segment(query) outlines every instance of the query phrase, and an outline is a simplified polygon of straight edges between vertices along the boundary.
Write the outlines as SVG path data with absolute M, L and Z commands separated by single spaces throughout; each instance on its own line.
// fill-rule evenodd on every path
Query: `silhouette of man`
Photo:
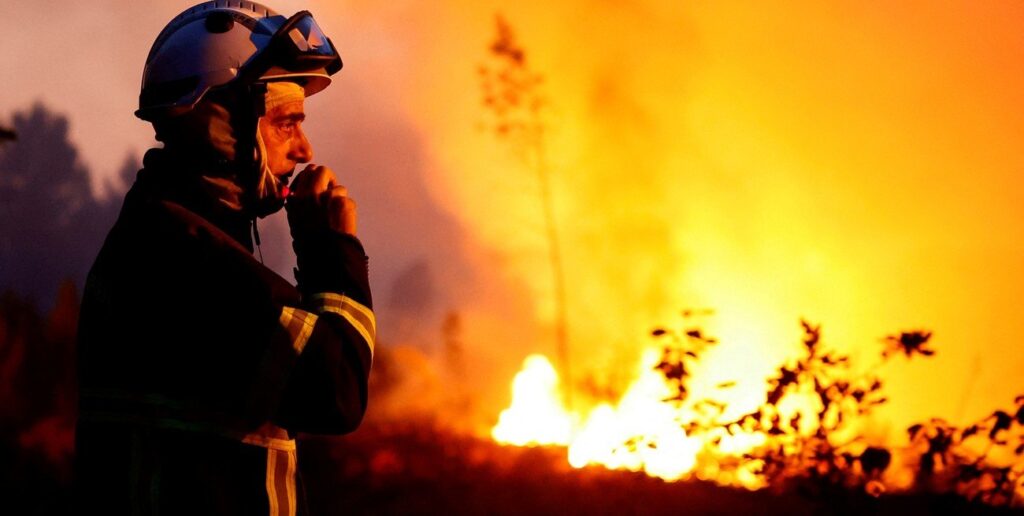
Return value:
M 313 160 L 313 148 L 303 132 L 304 98 L 325 88 L 341 66 L 340 57 L 307 11 L 286 18 L 255 2 L 218 0 L 197 5 L 174 18 L 158 36 L 147 59 L 137 116 L 152 123 L 163 148 L 151 149 L 87 278 L 79 326 L 80 417 L 76 433 L 76 497 L 83 514 L 149 514 L 290 515 L 305 512 L 294 437 L 298 432 L 340 434 L 356 429 L 365 411 L 375 332 L 365 253 L 356 235 L 357 207 L 330 168 L 309 163 L 290 181 L 297 166 Z M 252 257 L 259 240 L 255 221 L 285 207 L 297 262 L 297 288 Z

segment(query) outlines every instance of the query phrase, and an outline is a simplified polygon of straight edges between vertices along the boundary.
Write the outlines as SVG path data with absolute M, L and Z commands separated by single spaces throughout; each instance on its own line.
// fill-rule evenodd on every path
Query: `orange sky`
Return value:
M 477 126 L 482 117 L 474 71 L 493 32 L 493 12 L 501 10 L 517 30 L 533 67 L 546 75 L 555 111 L 551 147 L 556 208 L 565 241 L 573 341 L 578 355 L 595 368 L 639 350 L 653 325 L 674 323 L 679 309 L 696 306 L 718 309 L 706 324 L 725 341 L 710 368 L 755 383 L 797 348 L 801 315 L 823 324 L 826 340 L 868 361 L 880 336 L 903 329 L 932 328 L 936 359 L 891 367 L 889 420 L 897 433 L 905 422 L 933 415 L 972 419 L 1024 392 L 1024 356 L 1015 349 L 1024 339 L 1024 318 L 1018 315 L 1024 283 L 1024 191 L 1017 176 L 1024 171 L 1024 30 L 1024 5 L 1007 2 L 775 2 L 768 4 L 652 2 L 274 2 L 281 12 L 309 7 L 342 50 L 347 65 L 333 87 L 311 101 L 310 133 L 322 161 L 349 172 L 379 227 L 398 232 L 417 201 L 452 219 L 463 260 L 446 265 L 426 243 L 414 250 L 382 233 L 366 236 L 371 248 L 389 256 L 377 278 L 390 280 L 413 254 L 431 259 L 448 305 L 467 314 L 467 344 L 483 370 L 508 379 L 527 351 L 547 351 L 552 310 L 542 230 L 533 178 Z M 151 140 L 147 126 L 131 117 L 144 55 L 160 27 L 189 2 L 43 2 L 19 2 L 0 22 L 0 63 L 8 72 L 0 117 L 38 98 L 71 116 L 73 137 L 94 173 L 112 176 L 128 151 L 142 152 Z M 403 190 L 410 169 L 424 190 Z M 70 50 L 55 63 L 52 43 Z

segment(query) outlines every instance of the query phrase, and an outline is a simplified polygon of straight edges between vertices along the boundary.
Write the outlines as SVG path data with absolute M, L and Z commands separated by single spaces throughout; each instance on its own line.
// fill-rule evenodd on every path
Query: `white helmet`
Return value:
M 308 11 L 301 11 L 288 19 L 260 4 L 245 0 L 213 0 L 194 6 L 172 19 L 155 40 L 146 62 L 137 117 L 149 121 L 190 111 L 212 88 L 236 86 L 247 87 L 255 82 L 278 79 L 294 80 L 303 84 L 307 96 L 322 90 L 330 83 L 330 76 L 342 68 L 342 62 L 330 39 L 325 36 Z

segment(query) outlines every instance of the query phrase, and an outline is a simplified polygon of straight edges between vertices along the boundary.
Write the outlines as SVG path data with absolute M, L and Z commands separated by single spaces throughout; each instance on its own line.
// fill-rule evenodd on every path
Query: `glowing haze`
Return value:
M 718 313 L 705 323 L 723 342 L 697 381 L 739 380 L 739 392 L 762 392 L 765 374 L 796 348 L 801 315 L 824 325 L 825 341 L 871 361 L 882 335 L 921 326 L 935 331 L 939 357 L 930 363 L 895 367 L 889 375 L 893 401 L 878 431 L 901 435 L 907 422 L 935 415 L 956 419 L 977 417 L 1024 388 L 1018 374 L 1024 362 L 1015 345 L 1024 335 L 1024 320 L 1017 315 L 1024 259 L 1022 187 L 1024 120 L 1024 36 L 1016 28 L 1024 15 L 1017 5 L 850 4 L 827 7 L 811 2 L 759 8 L 697 3 L 546 2 L 502 7 L 517 32 L 533 68 L 545 74 L 557 120 L 550 141 L 555 196 L 568 272 L 570 323 L 575 356 L 598 372 L 634 362 L 654 325 L 676 322 L 682 307 L 711 307 Z M 504 260 L 500 271 L 528 283 L 535 298 L 535 317 L 549 325 L 554 311 L 534 178 L 469 122 L 481 116 L 471 66 L 482 60 L 494 6 L 435 6 L 407 12 L 422 56 L 405 97 L 438 167 L 432 189 L 485 245 Z
M 318 160 L 351 172 L 350 188 L 360 196 L 367 246 L 384 269 L 373 271 L 382 291 L 419 259 L 429 265 L 439 300 L 423 309 L 425 333 L 432 332 L 440 310 L 461 311 L 471 374 L 494 417 L 509 402 L 508 384 L 529 351 L 552 354 L 553 303 L 536 181 L 478 122 L 483 118 L 476 72 L 494 32 L 494 12 L 502 11 L 516 31 L 531 67 L 543 74 L 554 117 L 549 142 L 554 197 L 567 273 L 569 320 L 578 380 L 625 387 L 649 340 L 651 327 L 677 323 L 684 307 L 713 308 L 717 313 L 701 323 L 724 342 L 704 362 L 697 381 L 706 385 L 737 379 L 737 393 L 763 392 L 764 376 L 797 348 L 800 316 L 822 324 L 826 342 L 868 359 L 876 353 L 879 336 L 905 329 L 931 328 L 939 355 L 928 363 L 894 367 L 888 376 L 892 400 L 876 432 L 900 434 L 909 421 L 936 415 L 958 420 L 975 418 L 1024 390 L 1024 356 L 1015 350 L 1024 337 L 1020 292 L 1024 292 L 1024 184 L 1017 178 L 1024 170 L 1024 6 L 1007 2 L 789 3 L 737 4 L 702 2 L 273 2 L 281 12 L 311 9 L 345 56 L 346 66 L 335 86 L 310 101 L 310 136 L 318 146 Z M 0 110 L 6 114 L 37 98 L 70 115 L 73 136 L 96 174 L 114 173 L 128 149 L 144 150 L 151 132 L 130 119 L 145 53 L 159 28 L 190 2 L 91 2 L 89 6 L 53 1 L 18 4 L 0 23 L 1 64 L 9 71 Z M 31 41 L 77 41 L 55 64 L 52 47 Z

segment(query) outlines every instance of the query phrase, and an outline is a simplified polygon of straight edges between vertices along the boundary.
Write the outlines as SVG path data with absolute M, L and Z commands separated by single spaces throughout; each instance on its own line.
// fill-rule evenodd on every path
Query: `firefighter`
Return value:
M 341 58 L 308 11 L 287 18 L 256 2 L 217 0 L 196 5 L 172 19 L 156 39 L 147 58 L 137 116 L 152 123 L 162 147 L 149 150 L 117 220 L 86 278 L 78 334 L 79 423 L 76 432 L 76 506 L 88 514 L 147 514 L 290 515 L 305 512 L 296 452 L 296 433 L 343 434 L 357 428 L 364 414 L 376 332 L 364 250 L 356 235 L 357 207 L 330 168 L 310 163 L 314 152 L 302 129 L 305 98 L 324 89 L 342 65 Z M 285 208 L 296 257 L 296 286 L 267 268 L 252 254 L 260 245 L 257 220 Z

